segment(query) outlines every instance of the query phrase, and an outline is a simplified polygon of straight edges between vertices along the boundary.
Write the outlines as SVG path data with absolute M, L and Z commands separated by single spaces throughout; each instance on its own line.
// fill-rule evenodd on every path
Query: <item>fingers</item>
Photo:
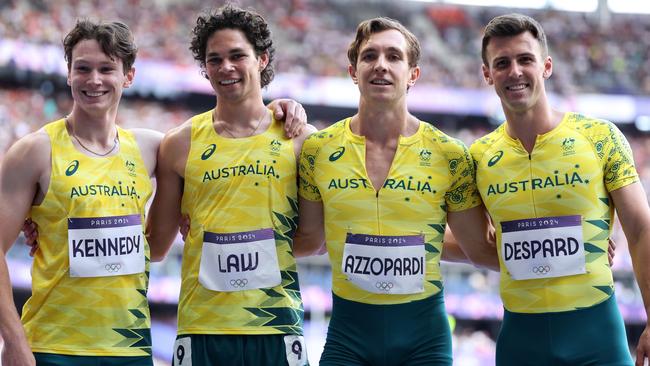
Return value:
M 608 253 L 607 251 L 608 256 L 608 260 L 610 267 L 612 267 L 614 263 L 615 251 L 616 245 L 614 241 L 610 238 L 608 240 Z
M 181 218 L 179 225 L 180 227 L 180 231 L 183 241 L 185 241 L 190 230 L 190 217 L 186 215 Z

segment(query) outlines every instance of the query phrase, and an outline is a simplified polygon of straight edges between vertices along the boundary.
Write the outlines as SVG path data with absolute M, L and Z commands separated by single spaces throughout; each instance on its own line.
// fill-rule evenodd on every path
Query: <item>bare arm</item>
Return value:
M 636 279 L 641 292 L 647 316 L 650 312 L 650 210 L 642 184 L 638 182 L 610 192 L 619 218 L 628 243 Z M 648 323 L 640 337 L 636 351 L 636 365 L 640 366 L 644 364 L 644 358 L 650 358 L 650 325 Z
M 146 234 L 151 250 L 151 261 L 161 261 L 170 249 L 177 234 L 181 216 L 181 202 L 183 186 L 183 176 L 189 150 L 191 126 L 187 123 L 177 128 L 172 130 L 163 138 L 159 150 L 155 176 L 157 184 L 155 196 L 147 217 Z
M 296 231 L 293 243 L 293 250 L 294 256 L 299 257 L 320 254 L 325 242 L 324 217 L 322 201 L 311 201 L 299 196 L 299 220 L 298 227 Z
M 499 271 L 499 264 L 497 252 L 494 245 L 494 241 L 491 227 L 488 220 L 483 205 L 457 212 L 448 212 L 447 219 L 450 228 L 457 240 L 461 250 L 475 264 L 495 271 Z
M 441 260 L 452 262 L 464 263 L 471 264 L 471 262 L 467 256 L 463 251 L 460 245 L 448 226 L 447 226 L 444 234 L 443 245 L 443 249 L 441 257 Z
M 29 135 L 15 144 L 6 154 L 0 168 L 0 243 L 1 247 L 0 254 L 0 334 L 6 343 L 2 355 L 2 363 L 10 365 L 34 365 L 35 361 L 28 344 L 27 339 L 14 303 L 6 258 L 6 254 L 14 242 L 28 214 L 37 192 L 39 181 L 44 171 L 49 171 L 50 157 L 50 142 L 45 133 L 39 132 Z
M 163 137 L 163 133 L 149 129 L 139 128 L 135 128 L 130 130 L 134 135 L 138 144 L 142 157 L 150 177 L 154 176 L 157 160 L 157 156 L 160 144 Z

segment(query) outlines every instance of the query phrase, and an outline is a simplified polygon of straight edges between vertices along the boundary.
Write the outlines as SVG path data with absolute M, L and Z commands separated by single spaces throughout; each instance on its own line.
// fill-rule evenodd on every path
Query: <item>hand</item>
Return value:
M 25 341 L 22 344 L 15 346 L 5 343 L 4 348 L 2 351 L 0 364 L 7 366 L 35 366 L 36 364 L 35 359 L 29 347 Z
M 650 358 L 650 334 L 649 325 L 646 326 L 639 339 L 638 344 L 636 350 L 636 359 L 635 366 L 643 366 L 646 358 Z
M 608 238 L 608 244 L 609 242 L 608 249 L 608 259 L 610 267 L 612 267 L 614 263 L 614 261 L 616 245 L 615 241 L 612 240 L 614 239 Z
M 30 246 L 30 250 L 29 254 L 32 258 L 38 249 L 38 229 L 36 224 L 29 218 L 27 218 L 24 223 L 22 229 L 23 234 L 26 239 L 26 245 Z
M 301 134 L 307 123 L 307 115 L 302 105 L 294 100 L 290 99 L 278 99 L 271 102 L 268 106 L 273 112 L 275 119 L 284 121 L 285 135 L 289 138 L 293 138 L 298 136 Z
M 190 217 L 186 215 L 181 217 L 181 219 L 179 223 L 180 228 L 180 232 L 182 236 L 183 241 L 185 241 L 190 230 Z

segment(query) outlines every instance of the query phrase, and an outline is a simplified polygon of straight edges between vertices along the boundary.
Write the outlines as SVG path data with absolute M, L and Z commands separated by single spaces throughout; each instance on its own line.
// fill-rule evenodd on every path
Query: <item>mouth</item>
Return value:
M 99 97 L 108 93 L 108 91 L 82 91 L 83 94 L 88 97 Z
M 389 81 L 385 79 L 375 79 L 370 81 L 370 84 L 375 85 L 391 85 L 393 84 Z
M 530 85 L 527 83 L 521 83 L 512 85 L 506 87 L 506 90 L 511 91 L 520 91 L 525 89 L 529 87 Z
M 219 85 L 223 85 L 226 86 L 235 84 L 241 82 L 241 79 L 229 79 L 225 80 L 219 81 Z

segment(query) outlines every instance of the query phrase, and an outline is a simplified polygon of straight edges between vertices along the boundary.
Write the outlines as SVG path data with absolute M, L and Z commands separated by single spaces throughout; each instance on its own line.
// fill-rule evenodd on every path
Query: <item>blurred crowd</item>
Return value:
M 418 36 L 423 46 L 422 63 L 422 82 L 443 87 L 477 88 L 483 84 L 480 75 L 480 40 L 483 26 L 494 16 L 512 10 L 503 8 L 468 7 L 407 1 L 394 2 L 323 0 L 241 0 L 232 2 L 245 7 L 253 7 L 266 17 L 272 28 L 277 50 L 277 72 L 330 76 L 345 76 L 347 68 L 346 50 L 358 21 L 376 16 L 390 16 L 401 21 Z M 611 14 L 604 12 L 589 13 L 522 10 L 541 22 L 547 32 L 552 55 L 556 65 L 550 88 L 560 94 L 585 93 L 650 94 L 650 16 Z M 79 16 L 112 20 L 119 19 L 130 25 L 136 37 L 142 59 L 164 60 L 182 65 L 194 64 L 188 48 L 191 29 L 197 14 L 210 5 L 200 0 L 117 0 L 109 2 L 97 0 L 76 0 L 49 2 L 41 0 L 5 0 L 0 3 L 0 38 L 32 43 L 59 45 L 62 37 Z

